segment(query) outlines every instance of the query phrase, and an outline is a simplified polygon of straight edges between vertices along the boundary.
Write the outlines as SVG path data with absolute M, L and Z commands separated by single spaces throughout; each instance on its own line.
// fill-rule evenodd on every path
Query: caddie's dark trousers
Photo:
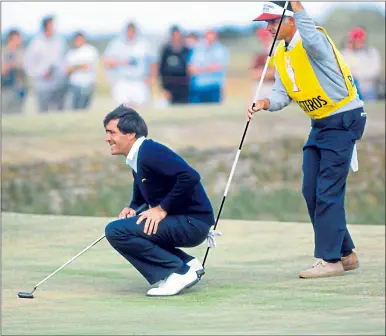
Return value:
M 355 247 L 347 228 L 344 204 L 347 178 L 349 171 L 355 141 L 362 137 L 366 122 L 366 113 L 361 108 L 341 113 L 319 120 L 312 120 L 312 128 L 307 141 L 303 149 L 303 183 L 302 190 L 314 230 L 315 247 L 314 256 L 325 260 L 340 259 L 343 252 L 349 251 Z
M 146 279 L 151 285 L 165 278 L 171 274 L 183 268 L 183 266 L 194 258 L 176 247 L 194 247 L 204 242 L 208 235 L 210 227 L 208 224 L 190 216 L 180 215 L 174 216 L 169 214 L 165 219 L 160 222 L 156 234 L 148 235 L 144 233 L 144 228 L 145 220 L 138 224 L 136 224 L 138 216 L 113 221 L 107 225 L 105 231 L 106 237 L 114 249 L 130 262 Z

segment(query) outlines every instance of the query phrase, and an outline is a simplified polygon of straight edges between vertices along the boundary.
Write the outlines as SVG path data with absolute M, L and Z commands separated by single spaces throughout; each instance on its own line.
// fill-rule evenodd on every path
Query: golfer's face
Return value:
M 127 155 L 131 148 L 131 137 L 134 137 L 134 135 L 120 133 L 122 132 L 117 127 L 118 123 L 118 119 L 112 120 L 105 127 L 106 133 L 105 141 L 110 145 L 111 153 L 113 155 Z

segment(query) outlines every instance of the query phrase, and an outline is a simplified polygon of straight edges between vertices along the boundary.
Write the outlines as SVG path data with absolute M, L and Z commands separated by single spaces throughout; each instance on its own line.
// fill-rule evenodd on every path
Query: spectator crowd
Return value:
M 2 113 L 22 113 L 27 96 L 33 91 L 36 97 L 38 112 L 59 111 L 66 109 L 86 110 L 91 106 L 97 84 L 97 74 L 99 66 L 103 64 L 105 77 L 109 84 L 112 102 L 116 105 L 125 104 L 135 107 L 149 105 L 153 100 L 152 85 L 157 82 L 162 92 L 162 100 L 158 101 L 157 106 L 166 106 L 172 104 L 180 104 L 221 103 L 224 98 L 224 91 L 229 63 L 229 51 L 219 40 L 217 32 L 211 29 L 204 32 L 202 36 L 192 33 L 186 34 L 177 26 L 171 27 L 168 41 L 156 53 L 150 42 L 139 33 L 137 26 L 133 23 L 128 23 L 121 34 L 110 40 L 102 54 L 89 42 L 85 32 L 75 32 L 72 37 L 70 49 L 64 38 L 56 32 L 54 17 L 45 17 L 41 23 L 41 32 L 24 47 L 22 35 L 17 29 L 9 31 L 3 43 L 1 76 L 2 86 Z M 377 87 L 379 85 L 382 66 L 381 56 L 377 50 L 368 46 L 368 34 L 363 27 L 355 27 L 348 35 L 341 51 L 352 71 L 361 99 L 368 101 L 377 99 Z M 263 27 L 256 30 L 261 51 L 254 56 L 250 70 L 254 91 L 261 77 L 272 40 L 271 36 Z M 266 96 L 272 88 L 275 69 L 270 65 L 265 77 L 260 96 Z

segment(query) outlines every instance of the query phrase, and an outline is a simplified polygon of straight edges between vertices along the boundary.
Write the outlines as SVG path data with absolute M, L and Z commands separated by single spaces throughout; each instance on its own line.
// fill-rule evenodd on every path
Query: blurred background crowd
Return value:
M 263 2 L 71 2 L 1 2 L 2 48 L 2 211 L 89 216 L 117 216 L 132 184 L 127 185 L 127 165 L 119 158 L 109 158 L 110 151 L 103 142 L 104 129 L 101 122 L 106 113 L 122 103 L 135 107 L 148 123 L 151 137 L 180 153 L 200 174 L 210 198 L 215 206 L 222 197 L 240 134 L 245 125 L 245 111 L 254 98 L 272 41 L 263 24 L 251 21 L 262 11 Z M 349 222 L 384 225 L 385 211 L 385 92 L 385 5 L 379 2 L 309 2 L 302 3 L 316 24 L 324 27 L 349 64 L 369 116 L 366 136 L 358 148 L 360 171 L 351 177 L 355 182 L 349 183 L 347 205 Z M 309 119 L 293 102 L 283 113 L 259 115 L 255 129 L 248 132 L 232 183 L 230 201 L 224 209 L 224 218 L 290 221 L 309 221 L 301 191 L 301 149 L 309 129 Z M 273 86 L 274 68 L 268 68 L 259 98 L 267 95 Z
M 199 31 L 188 31 L 179 25 L 171 25 L 165 38 L 157 41 L 149 40 L 134 21 L 127 22 L 120 33 L 108 38 L 103 42 L 89 38 L 87 30 L 76 31 L 65 38 L 56 27 L 56 16 L 45 16 L 36 22 L 40 32 L 26 38 L 22 30 L 15 26 L 3 32 L 1 80 L 2 88 L 2 113 L 22 113 L 29 97 L 33 96 L 36 111 L 40 113 L 65 110 L 88 110 L 92 105 L 96 93 L 104 92 L 109 98 L 113 106 L 124 103 L 134 107 L 150 105 L 160 108 L 175 104 L 198 104 L 207 103 L 218 104 L 223 102 L 229 91 L 226 87 L 229 78 L 239 77 L 251 87 L 242 96 L 250 100 L 261 76 L 272 41 L 272 37 L 263 26 L 251 25 L 247 34 L 255 36 L 247 42 L 257 45 L 256 49 L 250 48 L 245 51 L 249 55 L 243 58 L 243 64 L 237 68 L 232 68 L 234 52 L 238 49 L 237 44 L 228 42 L 237 39 L 237 34 L 212 27 Z M 385 98 L 384 55 L 376 46 L 372 45 L 368 30 L 364 25 L 357 25 L 353 22 L 350 28 L 344 32 L 343 39 L 335 41 L 352 71 L 361 97 L 365 102 Z M 269 67 L 260 96 L 266 96 L 271 89 L 274 78 L 274 69 Z M 243 69 L 247 71 L 237 73 L 237 69 Z

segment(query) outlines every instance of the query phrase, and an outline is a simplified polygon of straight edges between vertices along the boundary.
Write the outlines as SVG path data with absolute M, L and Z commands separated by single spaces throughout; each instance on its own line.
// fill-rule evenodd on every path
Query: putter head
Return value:
M 205 270 L 203 269 L 196 271 L 198 279 L 201 280 L 202 276 L 205 275 Z
M 18 292 L 18 297 L 20 298 L 33 299 L 34 297 L 33 293 L 31 292 Z

